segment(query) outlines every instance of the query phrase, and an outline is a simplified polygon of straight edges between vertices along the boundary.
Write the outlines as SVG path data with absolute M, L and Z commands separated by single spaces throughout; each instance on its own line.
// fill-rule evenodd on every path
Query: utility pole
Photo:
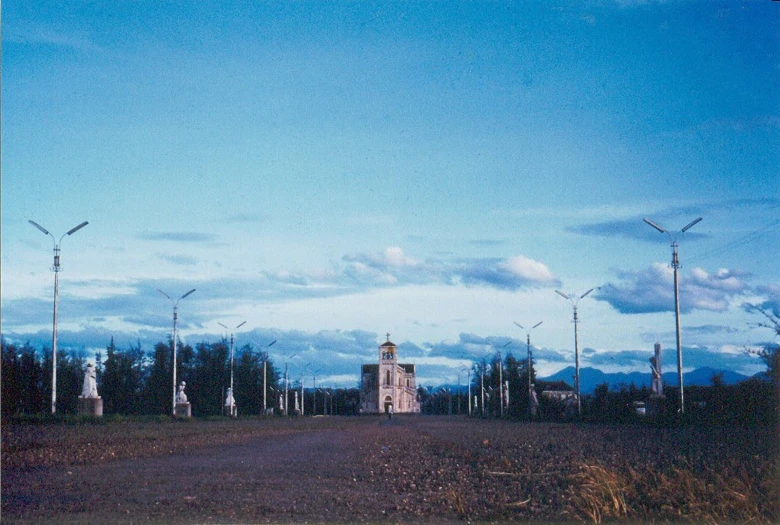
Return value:
M 582 416 L 581 403 L 581 394 L 580 383 L 579 362 L 578 335 L 577 326 L 579 322 L 578 316 L 577 305 L 579 301 L 584 298 L 592 292 L 595 288 L 592 288 L 587 291 L 578 297 L 574 294 L 568 295 L 563 293 L 558 290 L 554 290 L 558 294 L 571 302 L 573 309 L 574 335 L 575 341 L 575 388 L 577 403 L 578 416 Z
M 534 329 L 544 323 L 541 321 L 526 331 L 527 339 L 527 355 L 528 371 L 527 369 L 528 377 L 528 395 L 529 399 L 528 404 L 528 416 L 530 421 L 532 415 L 533 393 L 532 368 L 532 358 L 530 338 L 530 332 Z M 523 326 L 516 322 L 513 323 L 524 331 L 525 329 Z
M 196 291 L 195 289 L 190 290 L 175 301 L 167 294 L 161 290 L 157 289 L 157 291 L 167 298 L 173 305 L 173 360 L 172 364 L 173 372 L 173 393 L 172 414 L 175 418 L 176 412 L 177 368 L 176 364 L 177 356 L 177 312 L 178 302 Z
M 232 398 L 231 397 L 230 416 L 235 418 L 236 412 L 235 398 L 234 381 L 234 334 L 232 331 L 230 334 L 230 390 Z M 242 326 L 247 322 L 245 320 L 235 327 L 236 330 Z M 227 326 L 220 322 L 217 323 L 228 331 L 229 329 Z
M 284 415 L 287 416 L 288 414 L 288 363 L 285 363 L 285 384 L 284 397 L 285 395 L 284 402 Z
M 669 237 L 672 249 L 672 260 L 671 267 L 673 268 L 674 280 L 675 315 L 676 333 L 677 357 L 679 392 L 680 414 L 684 416 L 684 393 L 682 363 L 682 351 L 681 340 L 680 317 L 679 294 L 678 271 L 680 265 L 678 257 L 678 251 L 677 234 L 685 232 L 702 220 L 702 216 L 694 220 L 681 229 L 678 233 L 673 234 L 650 220 L 646 218 L 642 220 L 655 229 L 662 233 L 666 233 Z
M 298 356 L 295 354 L 288 358 L 288 359 L 285 363 L 285 376 L 284 399 L 284 415 L 288 417 L 289 411 L 288 412 L 289 399 L 288 395 L 289 391 L 289 386 L 288 365 L 289 361 Z
M 485 398 L 484 379 L 485 365 L 483 362 L 483 366 L 481 368 L 481 414 L 484 419 L 485 413 Z
M 502 350 L 511 344 L 511 341 L 509 341 L 500 348 L 498 352 L 499 360 L 499 391 L 500 411 L 500 415 L 503 419 L 504 413 L 504 392 L 503 373 L 503 369 Z
M 267 368 L 268 354 L 266 350 L 263 361 L 263 415 L 267 414 Z M 274 345 L 278 341 L 274 340 L 266 346 L 269 348 Z
M 460 384 L 460 372 L 467 371 L 468 391 L 468 415 L 471 416 L 472 412 L 471 387 L 470 376 L 471 369 L 466 367 L 462 367 L 459 371 L 459 386 Z
M 60 237 L 59 244 L 51 233 L 40 225 L 32 220 L 28 220 L 29 223 L 43 233 L 52 237 L 54 243 L 53 248 L 54 256 L 52 270 L 55 275 L 54 285 L 53 308 L 52 352 L 52 388 L 51 411 L 52 415 L 56 413 L 57 368 L 57 340 L 58 318 L 58 274 L 61 270 L 60 261 L 60 246 L 65 236 L 69 236 L 87 225 L 89 221 L 85 221 L 71 229 Z

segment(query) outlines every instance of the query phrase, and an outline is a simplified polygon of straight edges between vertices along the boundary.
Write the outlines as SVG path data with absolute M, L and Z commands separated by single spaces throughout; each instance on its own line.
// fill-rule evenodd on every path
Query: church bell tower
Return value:
M 396 345 L 390 341 L 388 332 L 386 342 L 379 346 L 379 387 L 378 391 L 379 397 L 377 406 L 379 407 L 381 412 L 388 412 L 391 405 L 395 406 L 397 397 L 396 387 L 397 363 Z

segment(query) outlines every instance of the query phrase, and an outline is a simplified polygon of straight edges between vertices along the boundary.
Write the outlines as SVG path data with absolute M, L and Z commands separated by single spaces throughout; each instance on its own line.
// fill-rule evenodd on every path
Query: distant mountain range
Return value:
M 643 386 L 651 387 L 651 373 L 632 372 L 628 373 L 606 373 L 595 368 L 585 367 L 580 369 L 581 391 L 583 395 L 592 394 L 597 386 L 607 382 L 611 391 L 619 389 L 621 385 L 634 385 L 639 388 Z M 751 377 L 727 370 L 720 370 L 708 367 L 702 367 L 683 374 L 683 381 L 685 386 L 708 386 L 712 384 L 712 377 L 721 373 L 724 384 L 736 384 Z M 574 384 L 575 367 L 571 366 L 547 377 L 537 377 L 541 381 L 563 381 L 570 385 Z M 662 373 L 663 385 L 678 386 L 677 371 Z

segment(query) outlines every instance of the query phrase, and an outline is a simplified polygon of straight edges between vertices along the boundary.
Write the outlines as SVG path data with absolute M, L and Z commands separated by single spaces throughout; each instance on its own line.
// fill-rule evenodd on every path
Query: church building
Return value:
M 387 341 L 379 347 L 379 364 L 362 364 L 360 398 L 361 396 L 361 410 L 363 414 L 382 413 L 387 413 L 392 405 L 393 413 L 420 413 L 420 404 L 417 397 L 415 364 L 399 364 L 397 358 L 396 345 L 389 340 L 389 334 L 387 334 Z

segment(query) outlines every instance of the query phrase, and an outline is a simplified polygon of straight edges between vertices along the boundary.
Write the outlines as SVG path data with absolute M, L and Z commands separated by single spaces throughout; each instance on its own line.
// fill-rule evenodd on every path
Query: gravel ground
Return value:
M 778 519 L 776 437 L 765 429 L 659 429 L 648 427 L 517 423 L 460 418 L 395 416 L 392 420 L 367 416 L 356 418 L 313 418 L 252 420 L 119 422 L 77 425 L 2 425 L 2 523 L 215 523 L 428 522 L 597 521 L 602 519 L 623 521 L 774 522 Z

